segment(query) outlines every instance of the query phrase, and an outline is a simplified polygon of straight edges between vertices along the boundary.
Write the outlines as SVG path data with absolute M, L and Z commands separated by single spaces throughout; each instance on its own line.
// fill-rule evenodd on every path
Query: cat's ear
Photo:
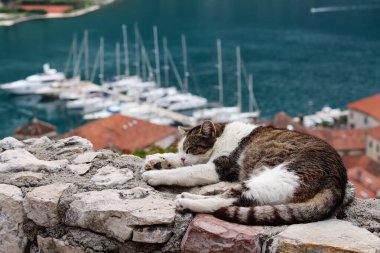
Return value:
M 187 128 L 179 126 L 178 125 L 178 130 L 180 134 L 180 135 L 184 135 L 188 132 L 189 132 L 191 128 Z
M 201 134 L 212 138 L 215 137 L 216 133 L 216 129 L 214 123 L 211 121 L 204 121 L 201 126 L 200 132 Z

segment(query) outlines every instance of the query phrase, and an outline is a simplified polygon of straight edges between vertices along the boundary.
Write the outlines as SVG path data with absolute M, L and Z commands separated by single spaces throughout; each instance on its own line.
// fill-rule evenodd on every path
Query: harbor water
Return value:
M 183 68 L 182 63 L 181 34 L 185 34 L 187 39 L 190 74 L 190 91 L 213 101 L 218 100 L 217 81 L 217 68 L 216 39 L 222 39 L 225 92 L 225 105 L 236 105 L 236 70 L 235 47 L 240 45 L 242 57 L 247 71 L 253 74 L 255 96 L 264 118 L 270 118 L 279 111 L 284 111 L 293 116 L 315 112 L 325 105 L 333 107 L 344 108 L 351 101 L 380 92 L 380 1 L 370 0 L 264 0 L 183 0 L 118 0 L 98 11 L 77 18 L 40 20 L 23 23 L 10 27 L 0 27 L 0 83 L 12 82 L 41 71 L 43 63 L 48 62 L 60 71 L 64 70 L 69 48 L 74 34 L 80 39 L 85 29 L 89 32 L 90 66 L 92 66 L 101 36 L 105 38 L 105 72 L 106 80 L 116 74 L 115 61 L 115 42 L 122 42 L 121 26 L 126 23 L 129 33 L 131 63 L 134 59 L 133 42 L 133 24 L 137 23 L 152 63 L 154 63 L 152 26 L 157 25 L 161 42 L 163 35 L 167 37 L 170 50 L 181 74 Z M 60 134 L 84 123 L 79 113 L 74 111 L 68 111 L 60 101 L 40 101 L 36 96 L 14 97 L 0 92 L 0 137 L 13 135 L 15 128 L 28 122 L 34 115 L 57 126 Z M 243 91 L 243 103 L 245 111 L 248 107 L 248 93 L 244 82 Z M 171 73 L 171 84 L 176 85 L 175 77 Z M 136 69 L 131 65 L 132 74 Z

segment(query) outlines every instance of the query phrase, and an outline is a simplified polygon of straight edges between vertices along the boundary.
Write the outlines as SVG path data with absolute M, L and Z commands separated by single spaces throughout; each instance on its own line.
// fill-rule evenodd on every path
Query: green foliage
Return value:
M 144 150 L 145 149 L 136 149 L 132 154 L 139 157 L 144 158 L 148 155 L 154 154 L 157 153 L 173 153 L 177 152 L 177 149 L 175 145 L 173 145 L 168 148 L 169 149 L 164 149 L 158 146 L 153 146 L 148 149 Z

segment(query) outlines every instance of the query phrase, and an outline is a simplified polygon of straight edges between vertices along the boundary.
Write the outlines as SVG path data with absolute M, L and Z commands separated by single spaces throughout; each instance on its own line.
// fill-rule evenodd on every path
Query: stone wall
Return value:
M 223 182 L 215 185 L 191 189 L 186 189 L 175 187 L 162 187 L 155 189 L 141 181 L 142 160 L 134 156 L 116 154 L 108 150 L 94 151 L 90 142 L 80 137 L 75 137 L 54 141 L 47 138 L 31 139 L 21 142 L 9 137 L 0 141 L 0 253 L 38 252 L 51 253 L 74 253 L 115 252 L 127 253 L 140 252 L 229 252 L 303 252 L 307 251 L 320 252 L 380 252 L 380 204 L 378 200 L 356 200 L 338 214 L 342 220 L 332 219 L 315 223 L 276 227 L 245 226 L 226 222 L 209 215 L 200 214 L 195 217 L 190 213 L 176 213 L 174 201 L 176 193 L 186 190 L 201 194 L 217 194 L 232 185 Z

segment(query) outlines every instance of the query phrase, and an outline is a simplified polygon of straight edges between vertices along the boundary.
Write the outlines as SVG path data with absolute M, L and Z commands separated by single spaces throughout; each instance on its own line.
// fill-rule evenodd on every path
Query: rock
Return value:
M 0 149 L 7 150 L 19 148 L 21 148 L 25 147 L 25 144 L 18 140 L 12 137 L 7 137 L 1 140 L 0 141 Z
M 83 175 L 89 171 L 91 167 L 91 164 L 72 164 L 68 166 L 68 169 L 75 174 L 79 175 Z
M 14 179 L 17 180 L 27 180 L 31 181 L 36 180 L 41 180 L 44 176 L 44 174 L 42 173 L 27 171 L 23 171 L 14 174 Z
M 36 138 L 32 138 L 24 140 L 23 139 L 23 143 L 25 143 L 25 144 L 33 147 L 34 146 L 38 146 L 50 144 L 52 143 L 52 139 L 51 141 L 47 136 L 42 136 L 44 137 Z
M 91 152 L 86 152 L 82 154 L 79 154 L 73 161 L 74 164 L 78 164 L 89 163 L 93 161 L 94 159 L 99 153 L 97 152 L 89 151 Z
M 22 227 L 25 217 L 25 215 L 22 203 L 23 199 L 21 190 L 15 186 L 4 184 L 0 184 L 0 253 L 23 253 L 26 246 L 27 240 L 24 234 Z
M 91 142 L 88 140 L 84 138 L 77 136 L 73 136 L 64 139 L 58 140 L 55 144 L 54 143 L 52 148 L 58 150 L 57 154 L 67 154 L 67 153 L 71 154 L 75 154 L 82 153 L 93 150 L 93 146 Z
M 99 233 L 103 233 L 120 241 L 128 240 L 131 235 L 131 226 L 170 224 L 173 222 L 175 215 L 175 206 L 173 200 L 165 199 L 159 194 L 151 190 L 138 187 L 128 190 L 111 190 L 95 191 L 80 193 L 74 195 L 75 199 L 70 205 L 66 215 L 65 224 L 71 226 L 75 226 L 92 230 Z
M 0 154 L 0 172 L 8 172 L 31 171 L 38 171 L 43 170 L 51 172 L 59 170 L 65 167 L 69 162 L 66 160 L 46 161 L 37 159 L 34 155 L 23 149 L 15 149 L 13 150 L 7 150 Z
M 250 252 L 261 253 L 260 241 L 259 243 L 260 237 L 264 230 L 262 227 L 256 226 L 248 226 L 231 223 L 218 219 L 213 216 L 204 214 L 198 214 L 194 220 L 190 224 L 182 241 L 181 250 L 183 252 Z
M 132 240 L 136 242 L 151 243 L 164 243 L 168 241 L 172 235 L 172 233 L 168 228 L 162 227 L 144 227 L 142 228 L 138 228 L 133 231 L 133 236 Z
M 38 249 L 43 253 L 52 253 L 50 252 L 59 253 L 85 253 L 83 250 L 78 247 L 75 247 L 68 244 L 68 242 L 53 238 L 50 237 L 44 238 L 40 236 L 37 236 Z
M 338 252 L 350 252 L 375 253 L 380 251 L 380 239 L 366 230 L 355 226 L 348 222 L 335 219 L 331 219 L 323 221 L 305 224 L 292 225 L 276 236 L 269 248 L 262 250 L 268 250 L 271 252 L 294 253 L 309 252 L 329 252 L 333 253 Z
M 98 171 L 91 179 L 91 181 L 95 182 L 96 185 L 106 186 L 109 187 L 124 184 L 128 181 L 133 178 L 133 172 L 130 170 L 126 168 L 119 169 L 112 166 L 105 166 L 98 170 Z
M 57 225 L 60 221 L 58 210 L 58 203 L 62 194 L 71 184 L 67 183 L 55 183 L 52 184 L 35 188 L 34 190 L 26 194 L 24 202 L 24 208 L 28 218 L 34 221 L 37 225 L 47 227 Z
M 180 252 L 181 248 L 181 241 L 190 223 L 193 219 L 193 214 L 191 213 L 180 213 L 182 214 L 177 213 L 175 217 L 174 225 L 172 229 L 173 234 L 169 240 L 162 249 L 162 252 Z
M 366 229 L 371 232 L 380 237 L 380 200 L 374 199 L 365 199 L 367 200 L 359 199 L 355 199 L 352 203 L 342 210 L 338 216 L 344 220 L 352 222 L 355 225 Z

